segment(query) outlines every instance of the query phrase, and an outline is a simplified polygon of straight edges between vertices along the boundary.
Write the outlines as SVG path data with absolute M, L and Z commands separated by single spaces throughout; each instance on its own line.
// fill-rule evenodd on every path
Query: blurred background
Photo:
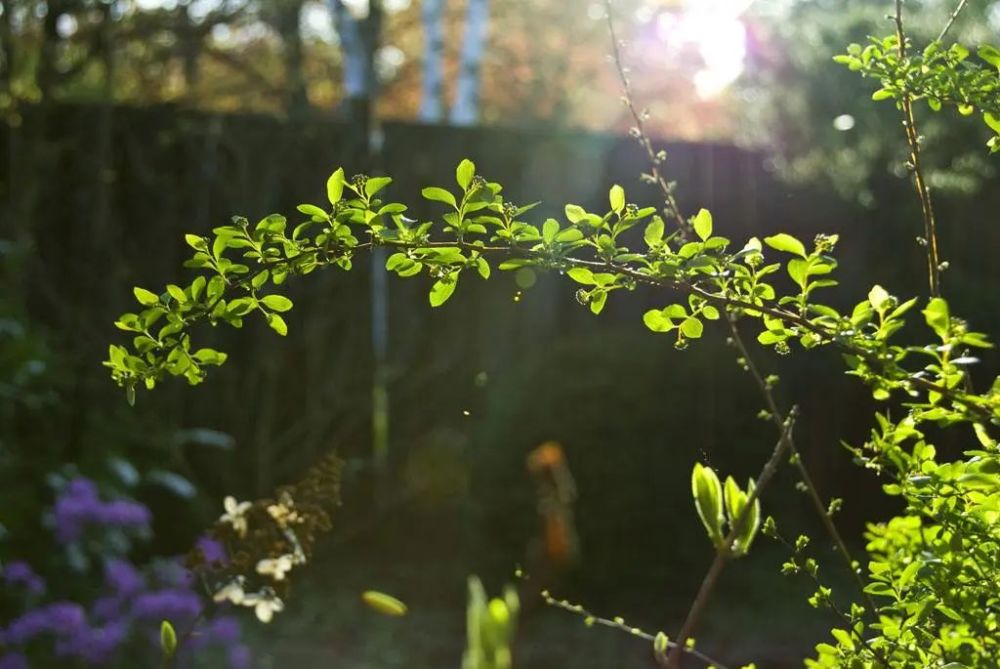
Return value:
M 135 285 L 158 286 L 180 275 L 185 233 L 204 234 L 238 214 L 255 219 L 322 199 L 325 179 L 335 167 L 393 176 L 389 195 L 421 218 L 441 213 L 418 199 L 421 186 L 452 184 L 455 163 L 468 156 L 517 203 L 540 200 L 539 221 L 571 202 L 600 209 L 612 182 L 624 185 L 631 201 L 656 204 L 659 195 L 639 179 L 646 166 L 612 61 L 604 2 L 570 0 L 0 0 L 0 562 L 29 561 L 55 591 L 61 583 L 99 581 L 101 550 L 113 550 L 139 567 L 186 551 L 221 511 L 222 496 L 263 497 L 333 449 L 347 460 L 342 509 L 279 619 L 267 627 L 243 624 L 254 667 L 458 667 L 464 642 L 465 576 L 477 572 L 495 592 L 522 567 L 529 576 L 525 592 L 542 588 L 647 629 L 676 630 L 712 554 L 690 503 L 688 475 L 696 459 L 744 479 L 756 473 L 774 441 L 773 427 L 757 418 L 759 398 L 719 331 L 682 353 L 641 325 L 641 314 L 670 298 L 641 291 L 613 299 L 599 319 L 577 305 L 568 281 L 526 270 L 464 285 L 442 310 L 427 308 L 425 280 L 388 281 L 377 260 L 293 283 L 289 336 L 281 340 L 260 323 L 212 336 L 230 362 L 196 389 L 170 382 L 129 407 L 100 364 Z M 711 208 L 718 230 L 735 241 L 783 230 L 808 240 L 818 233 L 839 233 L 840 287 L 831 301 L 848 309 L 876 282 L 906 297 L 923 284 L 917 204 L 905 176 L 902 132 L 892 105 L 870 103 L 872 85 L 831 61 L 850 42 L 889 32 L 889 3 L 866 0 L 615 0 L 613 12 L 633 90 L 687 213 Z M 1000 329 L 1000 293 L 970 288 L 1000 279 L 1000 178 L 985 149 L 983 125 L 923 113 L 931 184 L 938 195 L 948 291 L 975 330 Z M 783 375 L 778 394 L 802 407 L 798 440 L 825 497 L 852 493 L 839 521 L 860 548 L 864 522 L 888 515 L 875 479 L 855 470 L 841 444 L 866 438 L 873 404 L 828 350 L 784 360 L 761 353 L 762 366 Z M 756 660 L 764 667 L 796 666 L 833 622 L 808 607 L 809 585 L 779 576 L 782 551 L 764 540 L 725 576 L 698 646 L 732 663 Z M 527 599 L 515 650 L 516 667 L 652 667 L 648 646 Z M 53 541 L 53 502 L 80 476 L 95 482 L 106 498 L 134 498 L 153 512 L 146 536 L 113 546 Z M 569 542 L 560 544 L 538 506 L 551 472 L 528 455 L 552 440 L 575 482 L 575 508 L 559 517 Z M 788 536 L 817 529 L 790 471 L 782 471 L 763 503 Z M 1000 2 L 972 2 L 952 34 L 969 44 L 998 39 Z M 919 40 L 935 36 L 954 6 L 946 0 L 908 1 L 911 33 Z M 403 619 L 384 619 L 358 601 L 368 587 L 391 592 L 411 607 Z M 21 600 L 5 589 L 0 627 L 20 613 Z M 822 542 L 834 585 L 844 580 Z M 93 597 L 82 585 L 63 597 Z

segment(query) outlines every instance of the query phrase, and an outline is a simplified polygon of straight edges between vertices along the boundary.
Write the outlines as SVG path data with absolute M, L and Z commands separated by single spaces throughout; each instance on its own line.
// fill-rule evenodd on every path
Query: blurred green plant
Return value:
M 595 212 L 567 203 L 563 217 L 532 224 L 523 218 L 532 208 L 504 200 L 501 186 L 482 177 L 469 159 L 457 165 L 454 188 L 425 187 L 422 197 L 445 206 L 440 222 L 409 220 L 406 205 L 382 199 L 391 178 L 359 175 L 348 180 L 339 168 L 327 180 L 327 205 L 300 204 L 302 219 L 289 230 L 287 218 L 272 214 L 254 225 L 242 217 L 214 230 L 214 237 L 186 236 L 195 254 L 185 265 L 201 272 L 189 285 L 170 284 L 161 293 L 135 287 L 140 310 L 122 315 L 115 325 L 132 335 L 131 346 L 112 344 L 106 365 L 133 402 L 137 387 L 152 388 L 165 377 L 182 376 L 192 385 L 204 381 L 208 367 L 225 363 L 227 354 L 194 345 L 197 324 L 241 326 L 256 313 L 281 336 L 288 332 L 284 315 L 294 305 L 278 290 L 288 278 L 331 266 L 349 271 L 356 253 L 380 246 L 391 250 L 385 268 L 404 278 L 426 274 L 431 280 L 428 296 L 431 307 L 442 307 L 452 296 L 464 271 L 489 279 L 494 255 L 501 271 L 532 267 L 556 271 L 578 284 L 577 301 L 598 315 L 614 291 L 653 287 L 672 294 L 664 307 L 646 312 L 643 319 L 649 330 L 670 335 L 679 350 L 702 337 L 707 323 L 725 323 L 742 366 L 758 385 L 765 404 L 760 416 L 774 423 L 780 437 L 757 479 L 743 491 L 730 477 L 724 486 L 712 470 L 696 464 L 691 478 L 695 506 L 717 551 L 676 640 L 653 636 L 654 652 L 669 668 L 695 652 L 693 635 L 724 565 L 747 551 L 760 525 L 759 497 L 787 454 L 835 547 L 859 588 L 846 608 L 819 576 L 819 562 L 806 555 L 808 536 L 787 544 L 792 554 L 782 571 L 808 574 L 817 586 L 809 604 L 832 611 L 843 623 L 833 633 L 836 644 L 820 644 L 808 667 L 996 667 L 1000 651 L 999 594 L 1000 562 L 1000 378 L 978 388 L 971 374 L 975 350 L 993 347 L 988 337 L 953 314 L 942 292 L 933 205 L 920 160 L 921 139 L 913 114 L 913 101 L 924 98 L 980 112 L 995 131 L 997 72 L 968 63 L 961 49 L 943 46 L 947 25 L 935 46 L 910 54 L 899 2 L 895 3 L 897 36 L 873 42 L 870 49 L 851 48 L 841 62 L 883 80 L 882 97 L 896 97 L 902 116 L 914 185 L 923 209 L 930 300 L 924 302 L 922 322 L 911 317 L 921 298 L 899 299 L 877 284 L 847 312 L 837 309 L 823 297 L 835 285 L 837 235 L 818 235 L 809 245 L 786 231 L 735 245 L 717 233 L 709 210 L 685 219 L 676 206 L 670 185 L 658 175 L 663 158 L 650 149 L 654 181 L 662 186 L 664 210 L 629 203 L 624 189 L 615 184 L 608 192 L 608 210 Z M 758 343 L 782 355 L 802 349 L 828 348 L 842 355 L 848 374 L 860 379 L 886 408 L 877 412 L 871 440 L 851 449 L 858 463 L 882 477 L 886 494 L 900 497 L 905 508 L 894 520 L 869 526 L 867 574 L 849 552 L 833 520 L 843 501 L 821 499 L 791 435 L 799 411 L 780 409 L 772 392 L 777 377 L 760 373 L 739 330 L 744 321 L 756 328 Z M 501 599 L 494 613 L 480 585 L 470 584 L 470 646 L 478 666 L 509 666 L 508 629 L 496 622 L 512 611 Z M 977 442 L 960 453 L 942 457 L 926 435 L 960 427 Z M 775 522 L 768 518 L 760 531 L 782 541 Z M 984 45 L 978 52 L 990 66 L 995 49 Z M 639 113 L 635 135 L 645 138 Z
M 520 607 L 519 599 L 515 589 L 509 586 L 505 588 L 502 598 L 489 598 L 479 578 L 472 575 L 468 580 L 467 633 L 467 644 L 462 663 L 462 669 L 510 669 L 512 662 L 511 646 L 515 634 Z

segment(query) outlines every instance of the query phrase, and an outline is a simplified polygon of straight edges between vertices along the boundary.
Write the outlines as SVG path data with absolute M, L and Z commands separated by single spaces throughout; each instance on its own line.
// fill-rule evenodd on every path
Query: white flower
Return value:
M 226 513 L 220 517 L 220 521 L 231 524 L 240 537 L 244 537 L 247 531 L 247 522 L 245 514 L 253 505 L 249 502 L 237 502 L 235 498 L 231 496 L 227 496 L 224 500 L 224 506 Z
M 275 595 L 274 591 L 270 588 L 265 587 L 260 593 L 255 593 L 247 594 L 242 603 L 244 606 L 253 607 L 258 620 L 264 623 L 270 622 L 274 613 L 282 611 L 284 607 L 282 600 Z
M 256 570 L 259 574 L 266 575 L 270 575 L 277 581 L 284 580 L 286 573 L 290 571 L 295 563 L 295 556 L 291 554 L 287 554 L 273 559 L 262 559 L 257 563 Z
M 288 493 L 284 491 L 278 503 L 270 505 L 266 508 L 269 514 L 281 528 L 286 528 L 288 525 L 301 522 L 302 518 L 295 510 L 294 505 L 294 501 Z
M 230 580 L 213 594 L 213 600 L 216 602 L 223 602 L 228 601 L 238 605 L 244 601 L 245 595 L 243 588 L 245 580 L 243 576 L 238 576 Z

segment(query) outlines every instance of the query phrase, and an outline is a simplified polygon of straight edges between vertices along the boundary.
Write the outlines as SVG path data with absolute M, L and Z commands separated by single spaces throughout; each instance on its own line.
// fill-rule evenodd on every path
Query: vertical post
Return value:
M 421 103 L 419 117 L 422 121 L 437 122 L 441 120 L 442 114 L 444 36 L 443 31 L 443 20 L 444 0 L 424 0 L 421 9 L 421 15 L 425 38 L 424 49 L 423 75 L 421 85 Z
M 489 14 L 489 0 L 468 0 L 466 18 L 454 104 L 451 109 L 450 120 L 455 125 L 472 125 L 478 119 L 480 90 L 481 64 L 486 43 Z

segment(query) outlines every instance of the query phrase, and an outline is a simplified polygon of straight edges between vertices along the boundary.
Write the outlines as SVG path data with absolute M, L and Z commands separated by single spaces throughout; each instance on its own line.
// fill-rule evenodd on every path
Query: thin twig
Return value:
M 865 592 L 865 585 L 858 570 L 858 563 L 854 560 L 819 493 L 815 484 L 805 465 L 792 437 L 789 437 L 792 460 L 807 490 L 809 497 L 836 549 L 847 565 L 872 615 L 878 610 L 870 595 Z M 747 370 L 751 375 L 763 395 L 770 418 L 777 428 L 782 429 L 785 421 L 775 399 L 774 394 L 750 355 L 733 316 L 729 314 L 727 319 L 734 344 L 737 348 Z
M 612 0 L 604 0 L 607 24 L 612 46 L 612 55 L 623 90 L 623 101 L 629 110 L 635 124 L 635 129 L 639 143 L 646 151 L 650 167 L 650 174 L 662 193 L 666 206 L 666 213 L 673 218 L 679 230 L 686 231 L 690 227 L 681 213 L 670 185 L 666 180 L 659 167 L 662 160 L 654 150 L 650 137 L 646 130 L 644 121 L 643 114 L 636 109 L 630 81 L 621 53 L 618 39 L 612 15 Z
M 863 634 L 856 629 L 855 625 L 845 613 L 841 611 L 834 601 L 831 598 L 826 600 L 827 606 L 840 620 L 846 630 L 853 636 L 876 658 L 885 664 L 885 660 L 884 656 L 873 648 Z M 797 554 L 795 547 L 778 533 L 775 537 L 778 541 L 792 552 L 793 556 Z M 807 568 L 801 569 L 808 575 L 818 589 L 823 587 L 818 578 L 813 571 Z
M 770 457 L 765 464 L 755 482 L 754 489 L 749 492 L 745 505 L 739 515 L 734 521 L 705 576 L 677 637 L 677 646 L 669 653 L 666 667 L 670 669 L 679 666 L 681 655 L 679 648 L 686 647 L 686 641 L 693 636 L 721 573 L 728 562 L 733 558 L 732 547 L 748 519 L 754 505 L 776 472 L 785 453 L 791 445 L 791 434 L 797 414 L 797 409 L 793 407 L 784 423 L 778 440 Z
M 920 138 L 916 125 L 911 95 L 904 87 L 900 97 L 900 104 L 903 115 L 903 123 L 910 152 L 909 168 L 913 174 L 914 187 L 920 200 L 924 224 L 924 240 L 927 256 L 929 289 L 932 297 L 940 297 L 940 263 L 936 230 L 936 220 L 932 200 L 922 167 L 921 159 Z M 898 56 L 901 63 L 907 58 L 906 38 L 902 16 L 902 0 L 896 0 L 895 5 L 896 9 L 895 16 Z
M 950 16 L 948 21 L 937 37 L 935 41 L 941 43 L 961 13 L 968 4 L 968 0 L 960 0 L 956 8 Z
M 621 619 L 608 619 L 596 615 L 579 605 L 571 604 L 567 601 L 554 599 L 546 592 L 542 592 L 543 599 L 547 605 L 562 609 L 584 617 L 587 623 L 599 625 L 626 632 L 632 635 L 650 642 L 655 642 L 656 637 L 635 627 L 631 627 Z M 716 669 L 728 669 L 724 664 L 693 648 L 686 648 L 675 642 L 667 640 L 667 647 L 672 650 L 676 649 L 693 657 Z

